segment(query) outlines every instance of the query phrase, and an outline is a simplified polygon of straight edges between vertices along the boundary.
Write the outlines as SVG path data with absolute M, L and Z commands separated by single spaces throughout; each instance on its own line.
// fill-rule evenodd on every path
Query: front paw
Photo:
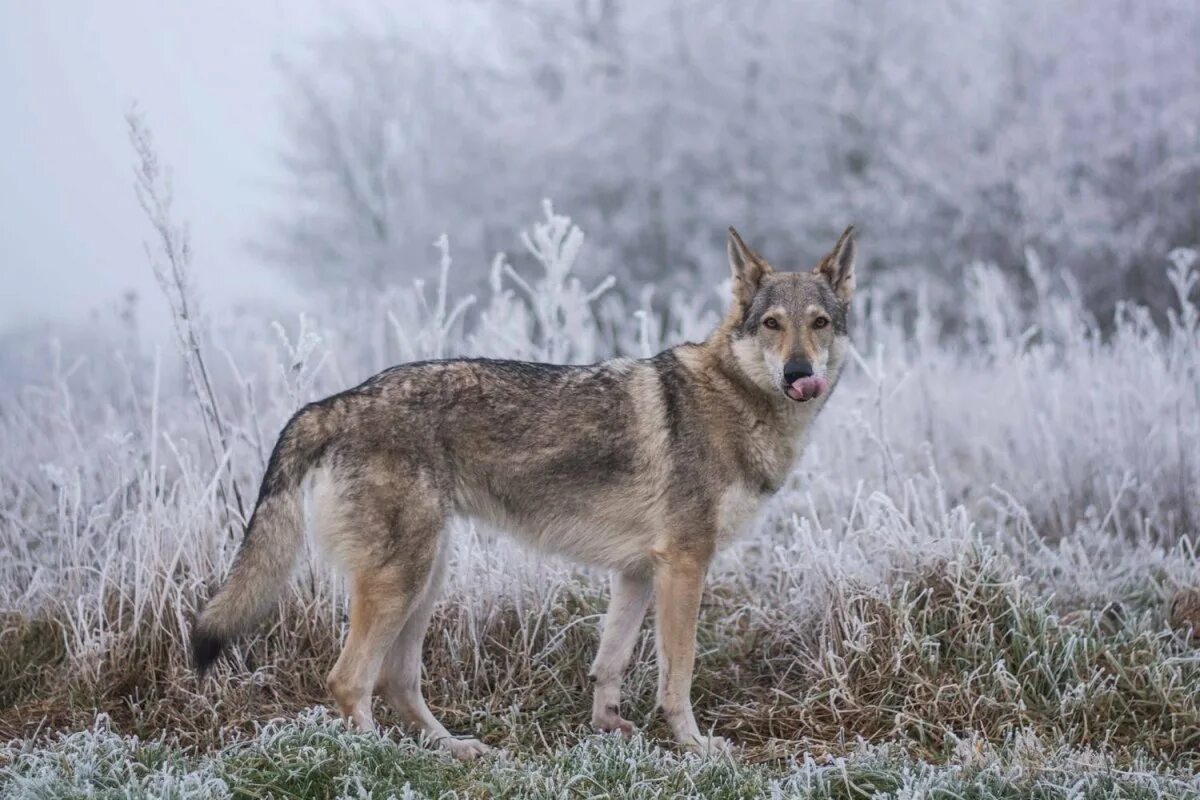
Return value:
M 618 706 L 610 705 L 600 708 L 594 709 L 592 717 L 592 724 L 598 730 L 605 733 L 618 732 L 626 738 L 631 737 L 636 729 L 634 725 L 620 716 Z
M 715 756 L 731 753 L 734 745 L 730 740 L 719 736 L 709 736 L 695 735 L 680 744 L 690 751 L 705 756 Z
M 492 748 L 473 738 L 461 739 L 447 738 L 439 741 L 439 745 L 456 759 L 460 761 L 472 761 L 495 752 Z

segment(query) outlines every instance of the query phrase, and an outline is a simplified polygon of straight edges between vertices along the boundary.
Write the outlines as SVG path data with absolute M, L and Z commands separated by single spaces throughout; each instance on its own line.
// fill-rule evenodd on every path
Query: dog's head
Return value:
M 759 387 L 799 403 L 810 401 L 827 392 L 839 374 L 848 342 L 847 323 L 848 308 L 855 286 L 853 227 L 846 229 L 830 253 L 810 272 L 775 272 L 767 261 L 750 250 L 732 227 L 729 231 L 728 254 L 733 277 L 733 305 L 729 317 L 731 347 L 738 367 Z

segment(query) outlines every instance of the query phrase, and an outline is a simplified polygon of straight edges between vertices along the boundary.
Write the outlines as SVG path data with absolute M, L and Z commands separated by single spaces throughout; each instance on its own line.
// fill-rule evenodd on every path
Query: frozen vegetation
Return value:
M 984 263 L 963 266 L 952 288 L 918 280 L 885 292 L 864 268 L 852 326 L 856 353 L 799 466 L 754 530 L 718 558 L 705 591 L 695 696 L 700 723 L 739 743 L 735 758 L 708 762 L 674 754 L 654 713 L 653 640 L 646 626 L 629 677 L 632 717 L 644 730 L 630 743 L 588 732 L 587 672 L 604 603 L 604 575 L 526 551 L 487 530 L 458 527 L 454 568 L 426 645 L 426 694 L 452 731 L 477 734 L 507 754 L 471 767 L 452 763 L 386 728 L 380 736 L 348 733 L 318 706 L 347 621 L 342 587 L 318 553 L 309 553 L 276 614 L 203 682 L 188 669 L 186 639 L 194 611 L 231 563 L 274 437 L 295 408 L 400 361 L 465 354 L 571 362 L 650 353 L 667 344 L 703 336 L 716 321 L 727 287 L 704 285 L 651 303 L 641 287 L 579 281 L 572 272 L 584 235 L 549 206 L 524 237 L 527 252 L 492 262 L 487 287 L 475 297 L 450 296 L 448 274 L 479 268 L 451 263 L 449 244 L 439 241 L 441 281 L 364 294 L 328 293 L 301 317 L 274 322 L 253 311 L 205 316 L 190 285 L 185 232 L 172 218 L 166 183 L 135 122 L 142 194 L 156 233 L 150 252 L 175 316 L 175 342 L 150 342 L 117 313 L 76 335 L 6 346 L 0 419 L 0 739 L 0 796 L 487 796 L 716 796 L 1159 797 L 1200 796 L 1200 655 L 1189 635 L 1189 603 L 1200 580 L 1195 551 L 1200 502 L 1200 327 L 1193 251 L 1164 253 L 1160 269 L 1176 300 L 1161 322 L 1136 305 L 1121 305 L 1113 319 L 1093 320 L 1066 275 L 1027 252 L 1025 274 L 1011 277 Z M 954 295 L 960 320 L 943 326 L 929 297 Z M 816 254 L 777 253 L 767 240 L 756 245 L 776 261 L 815 259 Z
M 685 3 L 624 0 L 489 2 L 445 2 L 458 21 L 477 18 L 477 32 L 461 24 L 437 26 L 420 12 L 331 27 L 285 60 L 287 141 L 281 177 L 290 190 L 262 244 L 288 274 L 312 286 L 389 285 L 398 263 L 416 272 L 411 250 L 449 227 L 459 256 L 475 262 L 508 248 L 540 197 L 550 196 L 594 237 L 580 272 L 688 292 L 697 273 L 710 281 L 725 273 L 715 253 L 729 224 L 786 254 L 819 252 L 852 220 L 872 247 L 862 255 L 894 274 L 918 273 L 953 282 L 966 262 L 984 258 L 1012 277 L 1019 274 L 1029 245 L 1060 270 L 1076 275 L 1085 305 L 1109 317 L 1116 302 L 1131 298 L 1161 310 L 1173 301 L 1158 265 L 1170 247 L 1194 243 L 1200 211 L 1198 137 L 1200 130 L 1200 5 L 1193 0 L 1147 0 L 1127 3 L 1030 0 L 904 3 L 834 0 Z M 475 276 L 460 269 L 455 287 Z

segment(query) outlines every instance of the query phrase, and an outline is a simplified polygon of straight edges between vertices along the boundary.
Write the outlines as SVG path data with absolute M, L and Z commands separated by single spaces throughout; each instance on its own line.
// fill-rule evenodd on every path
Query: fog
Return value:
M 123 115 L 136 103 L 153 128 L 163 156 L 174 171 L 177 208 L 189 224 L 198 263 L 196 279 L 210 307 L 256 297 L 292 297 L 290 286 L 246 247 L 265 214 L 281 202 L 276 154 L 281 142 L 281 76 L 274 59 L 300 49 L 307 38 L 348 18 L 372 18 L 379 3 L 296 0 L 243 3 L 221 0 L 196 4 L 125 0 L 112 4 L 7 3 L 0 5 L 0 96 L 5 98 L 4 124 L 0 126 L 0 187 L 0 330 L 45 319 L 72 322 L 112 303 L 128 289 L 140 293 L 144 310 L 163 314 L 142 244 L 149 233 L 133 191 L 132 159 Z
M 616 274 L 630 290 L 702 292 L 725 274 L 720 252 L 724 228 L 735 223 L 773 257 L 801 264 L 848 222 L 857 224 L 868 263 L 878 278 L 902 282 L 918 271 L 943 278 L 942 312 L 952 315 L 962 266 L 981 260 L 1018 276 L 1031 255 L 1052 264 L 1102 317 L 1126 297 L 1163 310 L 1174 296 L 1162 273 L 1168 251 L 1200 240 L 1200 53 L 1200 9 L 1179 0 L 1124 5 L 1057 2 L 876 4 L 867 1 L 757 4 L 466 2 L 407 4 L 313 1 L 181 5 L 134 0 L 116 5 L 7 3 L 0 11 L 0 92 L 7 100 L 0 166 L 0 331 L 41 321 L 76 322 L 136 291 L 143 316 L 166 320 L 141 244 L 149 233 L 133 192 L 124 113 L 137 104 L 174 176 L 176 214 L 191 230 L 196 282 L 206 311 L 248 300 L 262 309 L 306 307 L 314 290 L 375 291 L 430 275 L 437 261 L 431 242 L 449 233 L 463 285 L 481 285 L 495 252 L 521 250 L 517 230 L 539 216 L 542 197 L 580 222 L 590 238 L 582 269 L 591 276 Z
M 626 797 L 1200 797 L 1200 191 L 1200 4 L 1195 0 L 426 0 L 233 0 L 9 3 L 0 10 L 0 652 L 0 797 L 119 796 L 383 796 Z M 698 731 L 733 740 L 732 753 L 705 761 L 680 751 L 716 743 L 682 730 L 671 678 L 656 679 L 655 651 L 668 675 L 693 661 L 669 656 L 686 623 L 698 625 L 693 698 Z M 833 253 L 795 303 L 786 278 L 730 273 L 727 242 L 741 239 L 782 272 L 808 268 Z M 229 574 L 247 590 L 229 624 L 208 629 L 204 609 Z M 605 563 L 576 564 L 570 553 L 621 553 L 626 598 L 611 617 Z M 836 395 L 800 410 L 783 352 Z M 638 630 L 633 588 L 651 570 L 660 609 Z M 455 767 L 432 747 L 478 755 L 477 739 L 506 754 Z M 334 715 L 377 709 L 380 731 L 348 731 Z M 470 507 L 490 513 L 449 523 L 435 548 L 434 518 Z M 496 534 L 497 518 L 529 522 L 524 543 Z M 727 522 L 761 500 L 761 514 L 736 538 Z M 443 599 L 427 574 L 434 548 L 447 573 Z M 416 363 L 459 358 L 535 362 L 532 366 Z M 423 687 L 450 736 L 430 724 L 414 683 Z M 195 670 L 234 634 L 207 678 Z M 615 618 L 619 648 L 595 645 Z M 333 487 L 302 504 L 304 482 Z

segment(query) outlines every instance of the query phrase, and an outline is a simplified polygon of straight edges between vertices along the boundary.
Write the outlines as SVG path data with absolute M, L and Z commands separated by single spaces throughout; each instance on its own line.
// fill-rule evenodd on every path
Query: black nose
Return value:
M 786 383 L 790 385 L 796 381 L 813 375 L 813 371 L 810 363 L 807 360 L 799 359 L 789 361 L 785 364 L 783 376 Z

